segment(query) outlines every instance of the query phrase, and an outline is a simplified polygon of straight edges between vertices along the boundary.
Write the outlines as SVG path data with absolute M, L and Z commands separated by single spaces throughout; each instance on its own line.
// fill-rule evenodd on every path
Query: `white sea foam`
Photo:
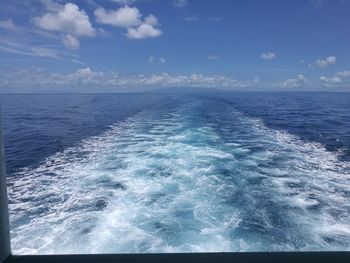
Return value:
M 85 140 L 78 146 L 67 149 L 48 158 L 36 169 L 25 168 L 12 177 L 9 185 L 12 247 L 15 254 L 88 253 L 123 253 L 231 251 L 294 250 L 348 250 L 350 242 L 349 231 L 349 192 L 349 163 L 339 161 L 336 154 L 326 151 L 322 145 L 314 143 L 305 143 L 295 136 L 284 132 L 269 129 L 259 120 L 248 117 L 227 106 L 222 114 L 231 116 L 227 124 L 218 125 L 200 115 L 202 105 L 199 100 L 163 111 L 145 111 L 120 124 L 116 124 L 103 134 Z M 220 127 L 226 136 L 220 135 Z

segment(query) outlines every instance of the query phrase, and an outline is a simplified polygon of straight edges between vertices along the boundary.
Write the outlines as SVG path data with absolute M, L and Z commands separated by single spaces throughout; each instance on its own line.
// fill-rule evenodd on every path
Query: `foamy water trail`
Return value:
M 228 104 L 218 105 L 209 100 L 194 100 L 174 107 L 158 107 L 140 113 L 121 124 L 112 125 L 104 134 L 84 140 L 79 146 L 70 148 L 49 158 L 37 168 L 22 170 L 10 178 L 9 186 L 12 246 L 14 254 L 103 253 L 199 252 L 220 251 L 275 251 L 298 250 L 349 250 L 350 240 L 350 165 L 346 162 L 339 161 L 336 154 L 326 151 L 321 144 L 307 143 L 288 133 L 269 129 L 259 120 L 244 115 Z

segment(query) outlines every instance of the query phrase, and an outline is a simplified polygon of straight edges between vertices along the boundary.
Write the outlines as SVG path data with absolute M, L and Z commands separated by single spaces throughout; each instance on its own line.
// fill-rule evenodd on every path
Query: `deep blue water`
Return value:
M 8 178 L 12 244 L 14 252 L 19 254 L 82 253 L 101 253 L 242 251 L 350 250 L 350 93 L 227 93 L 189 95 L 151 94 L 49 95 L 1 95 Z

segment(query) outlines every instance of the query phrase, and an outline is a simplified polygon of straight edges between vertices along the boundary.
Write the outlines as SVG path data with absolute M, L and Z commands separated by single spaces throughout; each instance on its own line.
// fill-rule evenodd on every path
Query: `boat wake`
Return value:
M 14 254 L 123 253 L 183 252 L 263 251 L 350 250 L 350 163 L 339 160 L 336 154 L 328 151 L 320 144 L 302 141 L 297 137 L 285 132 L 270 129 L 259 119 L 246 116 L 227 103 L 218 104 L 214 101 L 202 99 L 166 107 L 162 105 L 143 111 L 120 124 L 112 125 L 108 131 L 100 135 L 82 141 L 79 146 L 68 148 L 49 157 L 38 168 L 24 168 L 9 178 L 9 202 L 11 218 L 11 241 Z

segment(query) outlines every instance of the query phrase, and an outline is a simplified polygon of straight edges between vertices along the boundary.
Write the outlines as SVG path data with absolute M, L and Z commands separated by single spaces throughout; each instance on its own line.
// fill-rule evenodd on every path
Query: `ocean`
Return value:
M 146 253 L 191 252 L 278 251 L 331 251 L 350 250 L 350 93 L 284 92 L 234 92 L 213 94 L 122 94 L 0 95 L 6 156 L 12 250 L 14 254 Z

